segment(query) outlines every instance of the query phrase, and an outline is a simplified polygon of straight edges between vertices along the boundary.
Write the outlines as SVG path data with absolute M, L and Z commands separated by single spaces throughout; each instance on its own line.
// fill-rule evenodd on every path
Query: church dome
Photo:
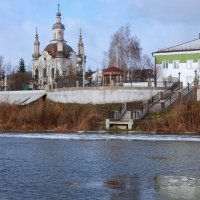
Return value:
M 58 13 L 57 11 L 56 16 L 60 17 L 61 15 L 60 11 L 58 9 Z
M 53 29 L 64 29 L 65 31 L 65 26 L 61 23 L 60 22 L 56 22 L 53 26 L 52 30 Z
M 63 52 L 58 52 L 57 47 L 57 43 L 50 43 L 49 46 L 48 44 L 44 50 L 45 51 L 47 51 L 53 58 L 58 57 L 69 58 L 71 52 L 73 52 L 73 50 L 70 46 L 65 43 L 63 43 Z

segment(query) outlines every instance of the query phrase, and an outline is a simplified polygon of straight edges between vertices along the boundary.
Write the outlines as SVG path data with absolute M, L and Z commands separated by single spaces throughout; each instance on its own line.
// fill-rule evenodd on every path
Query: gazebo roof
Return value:
M 123 70 L 117 67 L 109 67 L 105 69 L 104 68 L 103 73 L 113 73 L 114 74 L 115 73 L 120 74 L 118 73 L 123 74 Z

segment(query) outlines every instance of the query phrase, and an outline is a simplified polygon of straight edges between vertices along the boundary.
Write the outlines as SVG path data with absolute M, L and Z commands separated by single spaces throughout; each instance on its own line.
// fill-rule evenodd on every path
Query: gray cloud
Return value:
M 185 24 L 190 23 L 194 24 L 199 22 L 200 17 L 199 13 L 200 1 L 198 0 L 166 0 L 168 1 L 162 0 L 147 0 L 149 1 L 141 0 L 128 0 L 130 7 L 131 5 L 131 10 L 133 9 L 138 17 L 142 18 L 142 19 L 146 18 L 164 23 L 168 23 L 172 24 L 183 23 Z
M 75 51 L 77 50 L 77 44 L 79 29 L 82 28 L 87 55 L 100 63 L 102 62 L 103 52 L 108 50 L 110 39 L 114 32 L 122 25 L 130 24 L 132 33 L 137 35 L 140 40 L 144 52 L 150 56 L 152 52 L 162 48 L 168 47 L 197 38 L 200 31 L 200 15 L 199 13 L 200 1 L 194 0 L 170 0 L 166 1 L 162 0 L 86 0 L 77 0 L 67 4 L 65 0 L 60 0 L 62 16 L 62 22 L 66 25 L 65 38 Z M 0 55 L 3 55 L 6 59 L 11 61 L 16 66 L 21 56 L 24 58 L 27 64 L 31 63 L 31 58 L 35 33 L 35 28 L 37 25 L 41 46 L 41 52 L 52 38 L 52 26 L 55 21 L 56 3 L 48 0 L 37 0 L 33 1 L 21 0 L 0 0 L 0 11 L 1 15 L 0 24 L 1 28 L 0 33 Z M 87 65 L 94 69 L 101 66 L 100 65 L 88 59 Z

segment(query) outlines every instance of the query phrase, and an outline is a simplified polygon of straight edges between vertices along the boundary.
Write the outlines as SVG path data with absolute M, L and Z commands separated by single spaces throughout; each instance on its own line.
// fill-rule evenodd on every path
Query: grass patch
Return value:
M 136 123 L 134 129 L 136 130 L 149 131 L 166 132 L 170 133 L 187 132 L 199 132 L 200 130 L 200 102 L 182 102 L 175 106 L 169 111 L 165 113 L 155 114 L 151 114 L 144 119 L 139 121 L 140 122 Z

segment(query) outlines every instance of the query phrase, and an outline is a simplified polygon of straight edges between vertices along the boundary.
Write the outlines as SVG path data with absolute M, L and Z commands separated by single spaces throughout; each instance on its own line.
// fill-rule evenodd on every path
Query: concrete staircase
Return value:
M 148 100 L 143 102 L 143 104 L 142 108 L 134 109 L 134 110 L 127 107 L 126 103 L 122 104 L 122 109 L 119 111 L 115 111 L 115 113 L 112 118 L 106 119 L 106 128 L 108 129 L 114 126 L 117 126 L 118 128 L 125 129 L 132 129 L 132 127 L 135 121 L 143 118 L 146 114 L 154 112 L 164 112 L 171 108 L 174 105 L 180 101 L 193 100 L 197 100 L 197 85 L 195 82 L 187 85 L 187 87 L 183 88 L 181 86 L 181 82 L 177 82 L 163 92 L 160 92 L 153 96 Z

